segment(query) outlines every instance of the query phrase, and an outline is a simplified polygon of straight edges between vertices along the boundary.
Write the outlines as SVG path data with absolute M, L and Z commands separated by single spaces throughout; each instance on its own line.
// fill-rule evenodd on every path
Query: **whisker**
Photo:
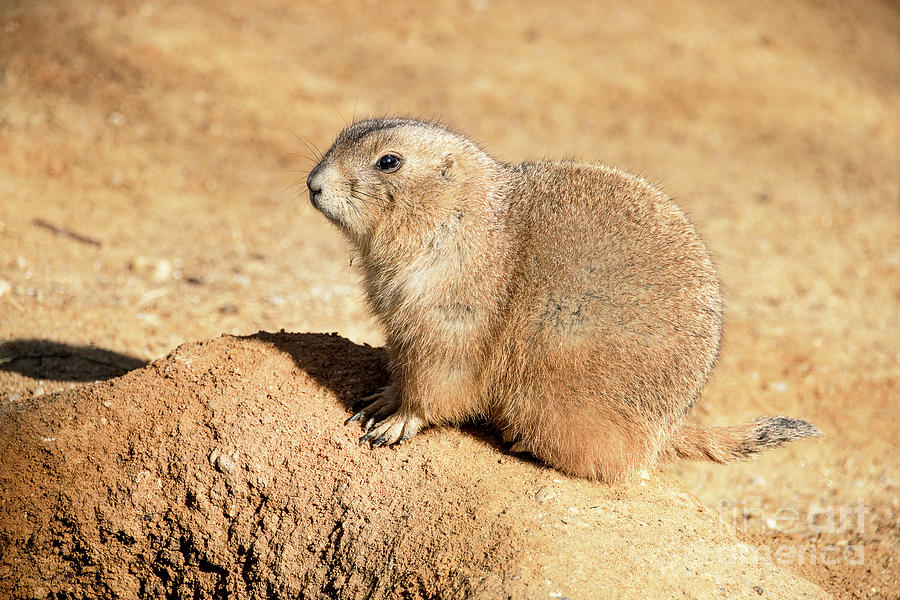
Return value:
M 382 196 L 360 189 L 356 190 L 362 194 L 370 198 L 381 202 L 387 206 L 390 202 Z
M 304 154 L 298 153 L 289 153 L 287 154 L 293 158 L 298 158 L 303 159 L 313 165 L 317 163 L 316 159 L 310 156 Z
M 292 129 L 290 130 L 298 140 L 305 145 L 308 151 L 317 157 L 316 162 L 321 162 L 323 155 L 318 147 L 313 143 L 309 142 Z
M 336 113 L 343 122 L 345 127 L 349 127 L 349 124 L 344 116 L 336 108 L 332 106 L 332 110 Z
M 280 193 L 284 193 L 292 189 L 294 189 L 299 197 L 306 185 L 305 179 L 300 179 L 286 186 L 282 189 Z
M 379 208 L 384 209 L 388 207 L 382 198 L 377 197 L 362 191 L 363 190 L 353 190 L 350 195 L 364 204 L 374 205 Z

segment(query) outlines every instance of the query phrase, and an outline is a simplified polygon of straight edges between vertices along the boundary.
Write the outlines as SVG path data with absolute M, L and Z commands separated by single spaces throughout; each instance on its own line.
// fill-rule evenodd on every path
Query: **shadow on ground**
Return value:
M 357 344 L 335 333 L 280 333 L 258 332 L 247 339 L 257 339 L 272 345 L 292 358 L 297 367 L 306 373 L 318 383 L 330 390 L 348 409 L 358 406 L 362 398 L 376 391 L 389 382 L 385 349 Z
M 350 410 L 357 410 L 366 404 L 361 400 L 389 382 L 385 349 L 357 344 L 337 334 L 309 333 L 278 333 L 260 332 L 249 337 L 267 342 L 292 357 L 295 364 L 318 383 L 329 390 Z M 502 443 L 496 430 L 486 421 L 463 423 L 459 428 L 467 434 L 507 455 L 509 444 Z M 519 459 L 539 463 L 529 455 L 515 455 Z
M 18 339 L 0 343 L 0 370 L 14 372 L 35 379 L 83 382 L 110 379 L 147 365 L 146 361 L 133 356 L 92 346 L 74 345 L 49 340 L 35 339 Z

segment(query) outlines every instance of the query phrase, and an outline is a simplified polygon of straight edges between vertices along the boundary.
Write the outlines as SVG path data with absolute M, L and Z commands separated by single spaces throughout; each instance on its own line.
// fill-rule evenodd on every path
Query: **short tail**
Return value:
M 719 427 L 705 427 L 697 425 L 682 425 L 674 434 L 670 440 L 668 447 L 663 449 L 660 455 L 663 460 L 684 459 L 708 460 L 720 463 L 744 459 L 764 449 L 777 447 L 786 442 L 798 439 L 820 436 L 822 432 L 815 426 L 806 421 L 782 416 L 774 417 L 759 417 L 743 425 Z

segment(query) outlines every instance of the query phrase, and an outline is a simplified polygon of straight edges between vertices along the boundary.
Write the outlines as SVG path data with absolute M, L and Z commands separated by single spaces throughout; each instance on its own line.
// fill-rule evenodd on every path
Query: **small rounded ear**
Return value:
M 446 154 L 443 158 L 441 165 L 441 177 L 448 180 L 452 180 L 456 164 L 455 158 L 453 154 Z

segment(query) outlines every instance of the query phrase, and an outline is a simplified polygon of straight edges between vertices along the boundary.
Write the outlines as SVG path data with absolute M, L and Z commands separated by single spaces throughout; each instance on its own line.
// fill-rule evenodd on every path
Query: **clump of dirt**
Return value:
M 351 403 L 386 381 L 383 352 L 334 335 L 261 333 L 245 338 L 229 337 L 183 345 L 161 360 L 115 379 L 7 405 L 0 415 L 0 596 L 12 598 L 285 598 L 308 597 L 429 598 L 710 596 L 788 598 L 825 598 L 820 589 L 759 559 L 733 536 L 714 514 L 664 476 L 646 474 L 630 485 L 610 486 L 569 477 L 525 458 L 509 455 L 484 429 L 431 429 L 398 448 L 374 450 L 358 444 L 359 428 L 342 426 Z

